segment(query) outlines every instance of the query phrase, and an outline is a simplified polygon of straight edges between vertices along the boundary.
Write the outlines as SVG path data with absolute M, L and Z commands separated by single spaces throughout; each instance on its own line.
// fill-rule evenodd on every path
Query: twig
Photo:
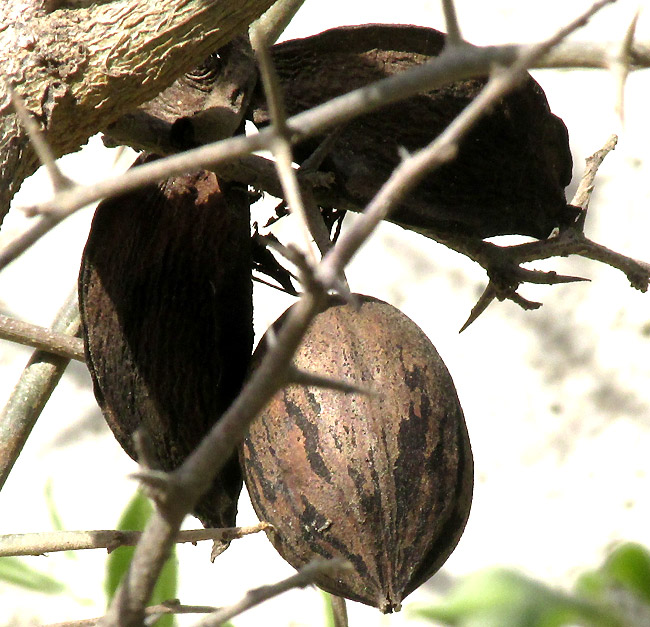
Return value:
M 41 555 L 46 553 L 79 550 L 100 549 L 104 548 L 111 552 L 120 546 L 132 546 L 138 543 L 142 533 L 138 531 L 100 530 L 90 531 L 60 531 L 37 533 L 0 535 L 0 557 L 8 556 Z M 229 541 L 262 531 L 266 531 L 274 528 L 268 523 L 262 522 L 254 526 L 244 527 L 186 530 L 179 531 L 175 539 L 175 543 L 182 543 L 212 540 Z
M 14 389 L 10 398 L 0 414 L 0 490 L 4 485 L 8 476 L 43 408 L 60 379 L 70 360 L 38 349 L 33 354 Z M 80 327 L 76 288 L 57 315 L 52 327 L 53 332 L 75 336 Z
M 296 368 L 291 368 L 288 373 L 287 378 L 288 384 L 295 384 L 329 389 L 345 393 L 351 393 L 360 394 L 368 396 L 377 396 L 378 392 L 368 387 L 356 384 L 356 383 L 321 375 Z
M 275 43 L 292 20 L 294 16 L 304 3 L 304 0 L 278 0 L 255 22 L 250 26 L 251 30 L 259 31 L 268 45 Z
M 596 152 L 586 159 L 586 167 L 578 187 L 571 202 L 572 205 L 579 207 L 585 211 L 588 209 L 589 203 L 594 187 L 594 181 L 599 168 L 606 156 L 615 149 L 619 138 L 615 135 L 612 135 L 601 149 Z
M 348 618 L 345 598 L 334 595 L 330 595 L 330 600 L 332 611 L 334 627 L 348 627 Z
M 347 265 L 353 255 L 382 220 L 386 218 L 389 212 L 422 178 L 426 174 L 455 156 L 459 140 L 490 107 L 518 83 L 527 68 L 535 63 L 537 59 L 575 30 L 584 25 L 588 18 L 613 0 L 602 0 L 593 5 L 590 9 L 546 41 L 529 48 L 525 54 L 511 66 L 491 78 L 485 87 L 477 96 L 447 127 L 434 141 L 402 162 L 393 172 L 367 207 L 365 214 L 368 219 L 356 223 L 359 228 L 346 232 L 318 269 L 317 278 L 325 284 L 331 284 L 334 277 L 330 274 L 331 268 Z M 334 260 L 330 267 L 330 259 Z
M 347 561 L 340 559 L 325 560 L 319 559 L 311 562 L 302 568 L 294 575 L 275 584 L 264 586 L 247 592 L 243 599 L 230 607 L 223 608 L 198 622 L 195 627 L 215 627 L 253 607 L 267 600 L 294 588 L 302 588 L 312 584 L 322 574 L 334 574 L 349 566 Z
M 32 145 L 42 165 L 44 165 L 48 174 L 50 181 L 55 192 L 63 191 L 75 186 L 74 182 L 63 174 L 56 163 L 56 159 L 40 128 L 28 110 L 19 94 L 13 88 L 10 81 L 4 78 L 5 84 L 10 96 L 15 113 L 20 120 L 28 135 Z
M 271 120 L 271 128 L 275 133 L 275 137 L 271 144 L 271 149 L 276 160 L 276 165 L 286 201 L 291 212 L 297 216 L 305 242 L 305 252 L 309 260 L 313 265 L 317 261 L 312 245 L 312 234 L 322 223 L 322 217 L 314 204 L 312 208 L 317 210 L 309 215 L 303 202 L 297 176 L 292 166 L 291 133 L 287 125 L 287 118 L 280 88 L 279 80 L 271 59 L 267 45 L 261 33 L 255 29 L 251 29 L 250 33 L 252 45 L 259 64 Z
M 462 45 L 464 43 L 457 17 L 454 0 L 442 0 L 442 5 L 447 33 L 447 38 L 446 45 L 450 47 Z
M 0 338 L 28 346 L 72 360 L 85 361 L 84 349 L 82 340 L 63 333 L 58 333 L 53 330 L 5 316 L 0 313 Z
M 582 228 L 594 187 L 595 176 L 604 159 L 616 146 L 617 137 L 613 134 L 602 148 L 587 158 L 585 171 L 571 204 L 584 210 L 576 225 L 562 231 L 549 239 L 511 246 L 501 247 L 491 243 L 458 238 L 454 241 L 447 239 L 441 243 L 467 256 L 481 265 L 489 273 L 490 281 L 460 331 L 464 330 L 479 317 L 495 299 L 502 300 L 506 298 L 526 308 L 530 302 L 523 299 L 516 291 L 520 284 L 526 282 L 532 283 L 553 284 L 577 281 L 581 277 L 567 277 L 553 273 L 522 269 L 520 264 L 557 256 L 577 255 L 604 263 L 624 272 L 634 288 L 646 292 L 650 278 L 650 264 L 627 257 L 589 239 L 584 234 Z
M 612 59 L 611 64 L 611 71 L 615 81 L 617 98 L 615 104 L 615 111 L 622 124 L 624 121 L 624 96 L 626 80 L 629 74 L 631 62 L 631 52 L 633 48 L 635 31 L 639 15 L 638 10 L 633 17 L 619 46 L 617 52 Z
M 11 242 L 0 252 L 0 271 L 1 271 L 30 247 L 68 216 L 65 214 L 50 214 L 46 213 L 39 218 L 37 222 Z
M 197 614 L 212 613 L 219 610 L 219 608 L 208 606 L 184 605 L 179 603 L 178 600 L 170 600 L 154 606 L 148 606 L 145 610 L 146 617 L 154 617 L 158 615 L 179 614 Z M 86 619 L 75 621 L 64 622 L 46 625 L 43 627 L 93 627 L 101 622 L 101 617 Z
M 290 365 L 294 353 L 313 318 L 327 300 L 325 294 L 306 292 L 289 312 L 286 323 L 278 332 L 278 340 L 262 361 L 229 409 L 214 426 L 197 448 L 173 474 L 179 488 L 169 499 L 169 507 L 154 512 L 135 550 L 129 570 L 117 591 L 102 624 L 123 627 L 141 625 L 144 608 L 186 513 L 190 511 L 202 493 L 245 435 L 251 422 L 282 384 L 281 376 Z

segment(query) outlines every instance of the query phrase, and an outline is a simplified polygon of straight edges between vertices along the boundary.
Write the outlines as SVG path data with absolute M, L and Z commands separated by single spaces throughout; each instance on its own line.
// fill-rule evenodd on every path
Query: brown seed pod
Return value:
M 426 336 L 406 315 L 384 302 L 360 295 L 361 309 L 334 303 L 315 319 L 294 359 L 298 367 L 373 388 L 379 395 L 346 394 L 322 388 L 291 385 L 276 395 L 253 425 L 239 452 L 246 484 L 258 517 L 275 525 L 272 543 L 284 559 L 297 569 L 316 557 L 346 557 L 354 570 L 336 577 L 322 576 L 316 583 L 331 593 L 371 605 L 386 613 L 400 608 L 401 600 L 438 570 L 455 547 L 463 531 L 471 505 L 473 482 L 473 460 L 465 421 L 452 380 L 442 360 Z M 253 357 L 254 365 L 264 351 L 263 342 Z
M 196 174 L 181 176 L 103 202 L 98 206 L 83 255 L 79 283 L 79 295 L 87 362 L 93 381 L 96 398 L 117 440 L 131 457 L 136 457 L 132 434 L 142 427 L 151 445 L 155 466 L 167 471 L 178 467 L 238 394 L 249 364 L 252 350 L 252 289 L 249 210 L 247 192 L 222 185 L 212 173 L 202 171 Z M 242 482 L 238 460 L 233 456 L 196 508 L 196 513 L 206 526 L 233 526 Z
M 457 158 L 430 173 L 392 212 L 390 220 L 416 230 L 445 234 L 461 234 L 483 238 L 503 234 L 518 234 L 546 238 L 555 227 L 571 223 L 579 212 L 567 204 L 564 190 L 571 180 L 572 164 L 567 131 L 561 119 L 552 114 L 542 89 L 530 76 L 485 114 L 460 143 Z M 271 48 L 288 113 L 293 115 L 352 90 L 423 63 L 442 52 L 446 36 L 433 29 L 411 26 L 373 24 L 332 29 L 311 37 L 284 42 Z M 334 173 L 336 183 L 325 193 L 327 206 L 361 211 L 400 162 L 403 149 L 413 152 L 427 145 L 475 98 L 487 80 L 473 79 L 451 83 L 352 120 L 340 129 L 320 170 Z M 258 125 L 268 124 L 269 116 L 262 88 L 259 84 L 252 99 L 250 116 Z M 316 137 L 297 145 L 295 153 L 298 162 L 307 158 L 324 138 Z

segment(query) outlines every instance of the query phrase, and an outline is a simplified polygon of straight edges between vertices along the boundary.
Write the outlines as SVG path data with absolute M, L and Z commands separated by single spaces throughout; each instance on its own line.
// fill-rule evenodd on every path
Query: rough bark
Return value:
M 129 110 L 151 99 L 175 80 L 241 31 L 272 4 L 272 0 L 171 0 L 164 3 L 152 3 L 139 0 L 121 0 L 78 8 L 63 6 L 48 12 L 54 5 L 36 0 L 9 0 L 0 6 L 0 56 L 3 60 L 4 78 L 12 83 L 28 108 L 46 131 L 49 143 L 57 156 L 78 150 L 91 136 Z M 25 178 L 34 172 L 39 163 L 21 126 L 17 121 L 3 79 L 0 83 L 0 220 L 5 216 L 11 199 Z

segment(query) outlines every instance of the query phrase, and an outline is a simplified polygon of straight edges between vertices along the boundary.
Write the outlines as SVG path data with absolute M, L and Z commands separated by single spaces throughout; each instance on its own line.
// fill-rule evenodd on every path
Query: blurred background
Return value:
M 465 333 L 457 333 L 487 282 L 481 267 L 427 239 L 385 223 L 354 260 L 347 273 L 352 289 L 389 301 L 410 316 L 433 341 L 454 378 L 468 424 L 476 465 L 474 505 L 462 542 L 440 572 L 405 601 L 405 611 L 390 617 L 351 602 L 348 607 L 352 626 L 418 624 L 407 608 L 434 599 L 462 576 L 496 565 L 511 567 L 547 583 L 568 588 L 582 571 L 597 566 L 614 543 L 633 540 L 650 546 L 650 384 L 650 296 L 634 291 L 622 273 L 580 258 L 554 259 L 532 267 L 588 277 L 592 282 L 561 286 L 524 286 L 522 295 L 545 304 L 539 311 L 524 312 L 511 302 L 493 304 Z M 110 434 L 96 405 L 85 366 L 74 362 L 68 369 L 35 428 L 0 497 L 0 534 L 51 530 L 47 488 L 66 529 L 112 529 L 137 486 L 127 475 L 137 469 Z M 628 78 L 624 128 L 614 114 L 613 78 L 605 71 L 540 71 L 533 74 L 545 90 L 552 109 L 568 126 L 574 159 L 574 180 L 566 195 L 571 198 L 582 172 L 585 158 L 602 146 L 611 133 L 620 133 L 619 147 L 606 158 L 598 176 L 585 232 L 594 240 L 631 257 L 650 260 L 650 170 L 648 104 L 650 72 L 640 72 Z M 92 216 L 92 207 L 70 217 L 0 275 L 0 312 L 47 327 L 75 283 L 81 254 Z M 67 592 L 47 596 L 0 582 L 0 625 L 29 625 L 99 616 L 104 610 L 105 550 L 25 559 L 28 564 L 66 584 Z M 278 580 L 295 572 L 277 554 L 262 534 L 238 540 L 212 565 L 209 560 L 210 543 L 178 547 L 180 600 L 187 604 L 226 605 L 239 599 L 246 589 Z M 530 42 L 547 37 L 588 7 L 590 1 L 568 0 L 530 3 L 513 0 L 456 0 L 463 37 L 476 44 Z M 415 24 L 445 30 L 439 2 L 414 0 L 392 3 L 307 0 L 282 39 L 306 36 L 338 25 L 380 22 Z M 288 592 L 234 620 L 237 626 L 323 625 L 324 600 L 316 589 Z M 95 137 L 84 150 L 61 160 L 65 172 L 79 182 L 89 182 L 129 166 L 131 157 L 105 148 Z M 583 40 L 620 41 L 637 6 L 623 0 L 600 14 L 573 37 Z M 40 171 L 24 184 L 0 233 L 0 248 L 28 227 L 29 221 L 18 208 L 50 194 L 48 179 Z M 0 402 L 4 404 L 32 351 L 0 340 Z M 255 285 L 255 324 L 258 337 L 293 300 L 267 287 Z M 257 520 L 245 496 L 241 501 L 238 525 L 253 524 Z M 650 15 L 641 14 L 637 39 L 650 41 Z M 291 235 L 290 218 L 281 222 L 278 235 L 286 241 Z M 199 523 L 190 517 L 184 527 L 195 528 Z M 184 617 L 178 624 L 191 624 L 196 619 Z

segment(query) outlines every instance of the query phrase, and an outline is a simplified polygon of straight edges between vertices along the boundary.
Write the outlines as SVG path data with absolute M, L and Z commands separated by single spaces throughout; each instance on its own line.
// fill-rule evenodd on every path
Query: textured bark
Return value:
M 247 35 L 237 37 L 204 60 L 201 64 L 181 76 L 168 88 L 146 103 L 121 117 L 105 129 L 104 143 L 109 146 L 122 145 L 160 155 L 168 155 L 183 150 L 229 137 L 236 133 L 243 119 L 257 79 L 257 68 Z
M 51 12 L 45 10 L 60 5 L 36 1 L 6 0 L 0 9 L 0 56 L 3 60 L 3 72 L 47 133 L 48 140 L 57 156 L 78 150 L 91 136 L 126 112 L 151 99 L 181 75 L 231 39 L 272 4 L 272 0 L 177 0 L 155 3 L 138 0 L 122 0 L 78 8 L 61 7 Z M 13 112 L 4 81 L 0 81 L 0 219 L 4 217 L 11 199 L 23 181 L 38 165 L 35 155 Z

